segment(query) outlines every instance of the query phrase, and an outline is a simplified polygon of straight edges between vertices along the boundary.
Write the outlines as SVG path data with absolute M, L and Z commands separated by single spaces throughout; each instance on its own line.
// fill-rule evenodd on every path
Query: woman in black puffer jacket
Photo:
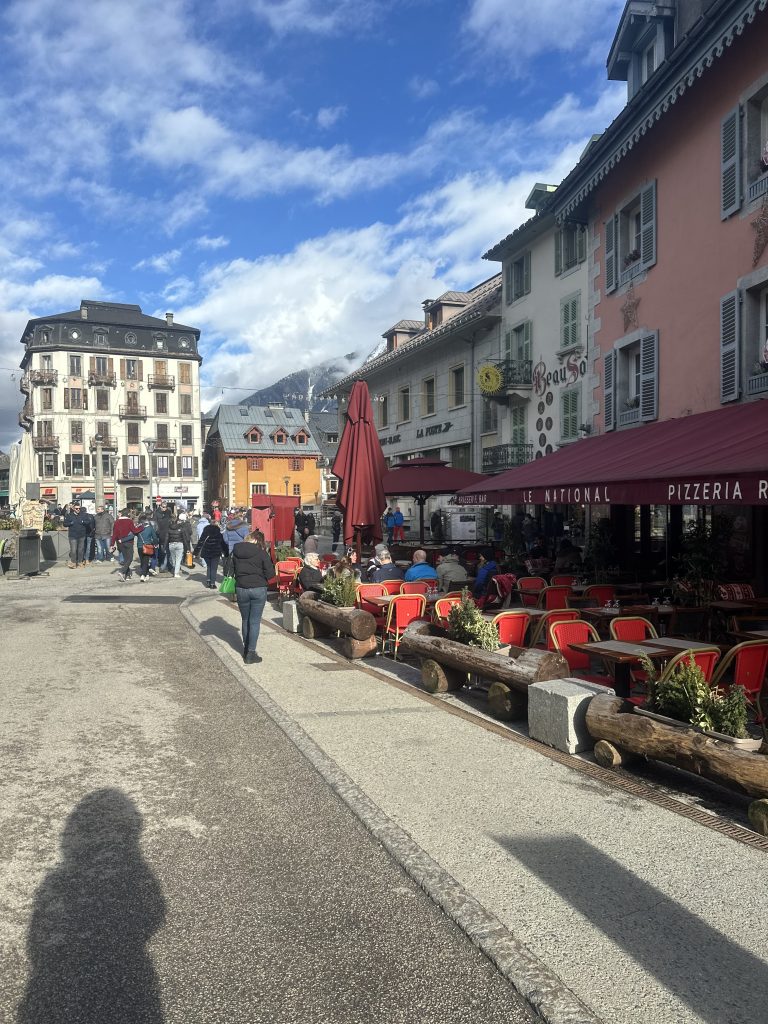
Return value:
M 229 550 L 222 533 L 218 525 L 210 522 L 203 531 L 195 547 L 194 554 L 198 556 L 202 555 L 207 567 L 207 573 L 206 586 L 212 589 L 216 589 L 216 577 L 220 558 L 228 556 Z
M 255 664 L 263 660 L 256 650 L 262 616 L 267 597 L 267 583 L 275 574 L 274 566 L 265 549 L 264 536 L 260 531 L 256 530 L 248 534 L 245 540 L 235 544 L 232 553 L 236 583 L 236 598 L 241 613 L 243 642 L 243 657 L 246 664 Z

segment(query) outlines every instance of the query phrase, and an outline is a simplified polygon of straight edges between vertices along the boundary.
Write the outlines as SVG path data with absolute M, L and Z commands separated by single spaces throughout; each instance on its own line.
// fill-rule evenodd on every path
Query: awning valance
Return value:
M 717 505 L 724 504 L 768 505 L 768 401 L 755 401 L 673 420 L 650 423 L 632 429 L 585 438 L 544 457 L 463 489 L 457 496 L 457 504 L 671 504 Z

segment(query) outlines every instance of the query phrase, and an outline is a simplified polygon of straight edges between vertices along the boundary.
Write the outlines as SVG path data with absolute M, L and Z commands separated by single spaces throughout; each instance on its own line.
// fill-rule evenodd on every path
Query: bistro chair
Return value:
M 658 638 L 658 631 L 647 618 L 637 615 L 630 616 L 619 616 L 612 619 L 609 624 L 610 635 L 612 639 L 621 641 L 638 643 L 650 638 Z
M 768 630 L 768 616 L 764 615 L 760 616 L 748 615 L 750 616 L 734 615 L 729 619 L 729 631 L 736 634 L 744 633 L 759 630 Z
M 700 648 L 682 651 L 677 654 L 667 662 L 659 678 L 658 683 L 665 682 L 679 665 L 684 662 L 688 663 L 692 659 L 701 670 L 707 683 L 712 684 L 715 668 L 721 654 L 720 649 L 716 647 Z
M 433 589 L 426 580 L 418 580 L 410 582 L 401 582 L 399 592 L 401 594 L 420 594 L 426 596 L 431 593 Z
M 538 596 L 537 607 L 549 611 L 549 610 L 564 609 L 567 607 L 567 600 L 571 592 L 569 586 L 546 586 L 540 591 Z
M 395 595 L 400 593 L 400 588 L 403 580 L 397 579 L 380 580 L 378 585 L 383 586 L 388 594 Z
M 278 600 L 280 607 L 284 601 L 290 597 L 292 584 L 297 572 L 297 568 L 301 568 L 302 563 L 299 559 L 298 567 L 293 559 L 278 561 L 275 567 L 277 584 Z
M 503 611 L 496 615 L 493 622 L 499 633 L 500 644 L 523 647 L 526 633 L 530 622 L 530 614 L 524 610 L 516 610 L 512 611 Z
M 288 556 L 282 561 L 293 563 L 300 569 L 303 565 L 303 559 L 299 556 Z
M 572 587 L 577 581 L 578 577 L 575 575 L 559 574 L 551 575 L 550 584 L 554 586 L 563 586 Z
M 594 626 L 582 620 L 555 622 L 548 627 L 555 649 L 560 652 L 568 663 L 571 672 L 588 681 L 610 687 L 613 683 L 611 676 L 604 674 L 599 674 L 591 672 L 591 659 L 588 653 L 574 650 L 571 645 L 575 643 L 586 643 L 599 641 L 599 636 Z
M 516 606 L 520 604 L 520 595 L 516 588 L 516 576 L 511 573 L 500 573 L 493 576 L 489 584 L 485 602 L 483 606 L 485 609 L 494 608 L 508 608 L 513 602 Z
M 389 644 L 396 660 L 402 634 L 410 623 L 423 617 L 427 600 L 423 594 L 402 594 L 393 597 L 389 605 L 387 617 L 382 638 L 382 654 Z
M 711 686 L 741 686 L 745 689 L 747 698 L 756 711 L 756 722 L 761 723 L 764 719 L 759 699 L 765 684 L 768 667 L 768 641 L 760 640 L 753 640 L 738 644 L 729 650 L 718 665 L 712 678 Z
M 461 599 L 463 594 L 463 590 L 454 590 L 441 595 L 441 599 L 452 598 L 456 597 Z
M 548 628 L 552 623 L 560 621 L 574 621 L 580 619 L 580 614 L 578 610 L 560 609 L 550 610 L 539 617 L 533 628 L 531 638 L 528 646 L 532 647 L 536 647 L 542 639 L 546 642 L 548 638 Z
M 455 595 L 448 594 L 438 599 L 435 603 L 433 611 L 433 620 L 436 625 L 443 629 L 447 629 L 449 624 L 449 615 L 451 608 L 460 605 L 462 600 L 461 594 Z
M 538 599 L 539 592 L 547 586 L 547 582 L 543 577 L 537 576 L 518 577 L 517 584 L 518 589 L 520 592 L 523 606 L 532 607 L 536 607 Z
M 597 602 L 598 607 L 604 606 L 607 602 L 611 602 L 615 599 L 616 595 L 615 587 L 613 585 L 599 584 L 593 584 L 586 588 L 583 596 L 587 598 L 594 598 Z
M 376 621 L 377 627 L 385 625 L 385 609 L 366 600 L 366 598 L 386 596 L 387 592 L 385 587 L 381 584 L 375 583 L 361 583 L 356 586 L 356 594 L 355 605 L 356 607 L 373 615 Z
M 671 637 L 680 637 L 685 639 L 704 640 L 708 632 L 709 618 L 709 609 L 703 605 L 699 607 L 676 607 L 671 615 L 667 629 L 667 635 Z

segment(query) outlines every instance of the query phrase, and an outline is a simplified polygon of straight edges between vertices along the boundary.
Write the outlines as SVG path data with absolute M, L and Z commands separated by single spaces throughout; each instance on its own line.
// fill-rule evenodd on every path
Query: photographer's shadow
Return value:
M 150 938 L 163 925 L 166 904 L 159 884 L 138 847 L 143 818 L 131 799 L 117 789 L 101 789 L 87 795 L 74 809 L 66 822 L 61 839 L 61 863 L 46 876 L 37 892 L 27 943 L 31 974 L 18 1013 L 18 1024 L 140 1024 L 163 1024 L 160 987 L 147 947 Z

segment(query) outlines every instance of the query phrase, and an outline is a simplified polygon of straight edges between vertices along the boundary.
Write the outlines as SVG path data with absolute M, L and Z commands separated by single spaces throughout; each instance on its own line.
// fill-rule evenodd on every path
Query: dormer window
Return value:
M 262 436 L 261 431 L 254 427 L 247 432 L 246 437 L 247 441 L 251 444 L 259 444 L 262 440 Z
M 309 438 L 305 431 L 302 430 L 295 434 L 293 438 L 296 444 L 307 445 Z
M 659 3 L 654 0 L 632 0 L 625 8 L 611 47 L 607 63 L 609 80 L 627 81 L 628 99 L 632 98 L 651 77 L 673 50 L 675 44 L 674 31 L 676 6 L 669 3 Z
M 287 433 L 283 430 L 279 429 L 272 435 L 273 441 L 277 444 L 283 445 L 287 443 L 288 437 Z

